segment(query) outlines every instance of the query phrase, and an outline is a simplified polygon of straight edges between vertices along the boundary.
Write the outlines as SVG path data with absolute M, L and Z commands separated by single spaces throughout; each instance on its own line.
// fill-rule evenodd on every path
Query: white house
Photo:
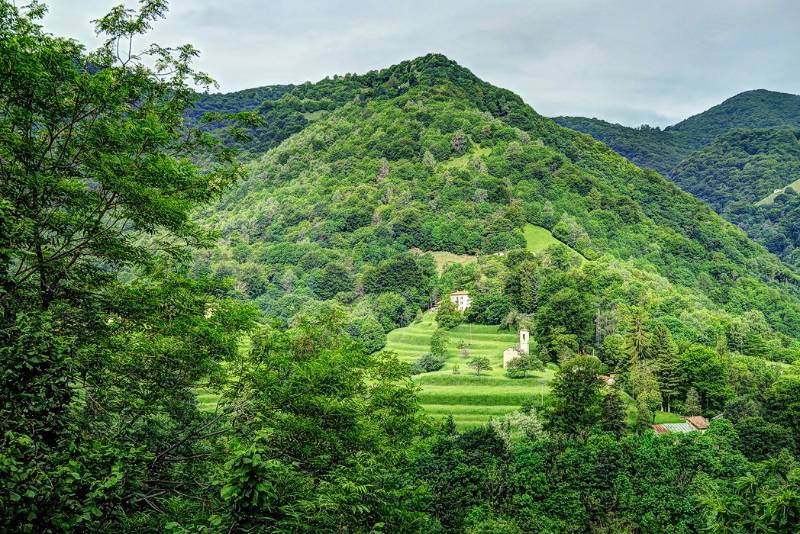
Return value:
M 450 294 L 450 301 L 456 305 L 458 310 L 462 312 L 469 307 L 471 303 L 471 299 L 467 291 L 458 291 Z

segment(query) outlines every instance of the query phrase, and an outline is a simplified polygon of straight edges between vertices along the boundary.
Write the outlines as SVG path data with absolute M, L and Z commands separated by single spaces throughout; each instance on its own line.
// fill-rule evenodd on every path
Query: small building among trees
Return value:
M 529 338 L 530 334 L 528 329 L 522 328 L 519 332 L 519 343 L 517 347 L 512 347 L 505 350 L 503 354 L 503 368 L 507 369 L 511 361 L 529 353 Z
M 686 423 L 665 423 L 652 425 L 653 430 L 658 434 L 675 433 L 687 433 L 699 431 L 703 432 L 709 428 L 709 421 L 705 418 L 701 416 L 691 416 L 686 418 Z
M 450 301 L 454 303 L 457 307 L 458 311 L 463 312 L 470 307 L 471 303 L 471 299 L 469 293 L 466 291 L 458 291 L 450 294 Z

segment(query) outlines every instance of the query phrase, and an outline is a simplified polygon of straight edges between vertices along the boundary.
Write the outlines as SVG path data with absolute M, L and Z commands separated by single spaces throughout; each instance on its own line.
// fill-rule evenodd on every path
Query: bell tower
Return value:
M 529 351 L 529 333 L 528 329 L 522 328 L 519 333 L 519 349 L 521 353 L 527 354 Z

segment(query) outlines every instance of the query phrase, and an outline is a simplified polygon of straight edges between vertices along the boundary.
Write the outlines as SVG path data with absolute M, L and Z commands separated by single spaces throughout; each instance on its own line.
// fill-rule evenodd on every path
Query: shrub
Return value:
M 449 337 L 447 330 L 439 327 L 432 335 L 430 343 L 431 353 L 438 357 L 445 358 L 447 355 L 447 348 Z
M 382 325 L 371 315 L 354 319 L 347 328 L 349 334 L 363 343 L 366 352 L 370 354 L 376 352 L 381 349 L 386 345 L 386 335 Z
M 529 354 L 522 354 L 517 357 L 509 361 L 506 374 L 509 378 L 526 378 L 528 371 L 540 371 L 544 369 L 542 362 L 538 359 L 533 357 Z
M 480 376 L 481 371 L 487 371 L 492 369 L 489 358 L 484 357 L 476 357 L 469 360 L 468 366 L 474 369 L 477 376 Z
M 437 371 L 443 368 L 445 364 L 445 358 L 440 356 L 436 356 L 431 353 L 425 353 L 412 364 L 411 370 L 412 374 L 421 374 L 423 373 Z
M 463 321 L 463 317 L 453 302 L 448 299 L 442 302 L 436 314 L 436 321 L 440 328 L 450 329 L 456 327 Z
M 739 448 L 744 455 L 752 461 L 762 461 L 776 455 L 783 449 L 794 450 L 794 442 L 791 430 L 778 424 L 766 421 L 760 416 L 743 418 L 736 426 L 739 438 Z

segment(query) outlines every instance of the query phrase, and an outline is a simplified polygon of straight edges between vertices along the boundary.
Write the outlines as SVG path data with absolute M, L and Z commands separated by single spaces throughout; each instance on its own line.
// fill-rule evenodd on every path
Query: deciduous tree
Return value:
M 601 362 L 596 357 L 580 355 L 574 357 L 563 362 L 552 384 L 553 405 L 548 420 L 548 428 L 554 431 L 569 435 L 577 435 L 584 434 L 600 423 L 602 415 L 602 397 L 601 393 L 602 381 L 598 378 L 604 369 Z
M 487 357 L 474 357 L 468 362 L 468 366 L 475 370 L 475 373 L 478 377 L 482 371 L 487 371 L 492 369 L 490 361 Z

